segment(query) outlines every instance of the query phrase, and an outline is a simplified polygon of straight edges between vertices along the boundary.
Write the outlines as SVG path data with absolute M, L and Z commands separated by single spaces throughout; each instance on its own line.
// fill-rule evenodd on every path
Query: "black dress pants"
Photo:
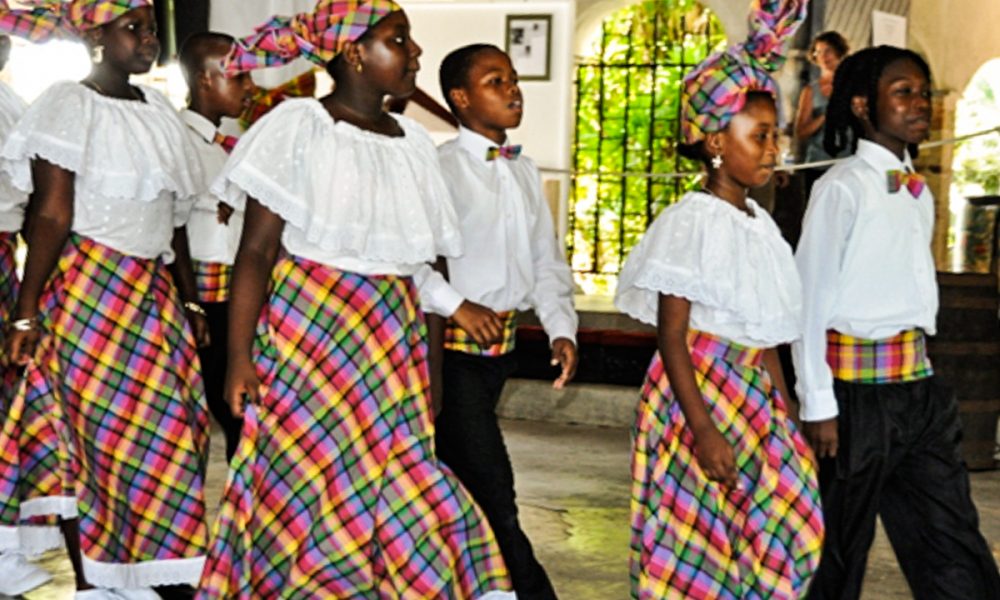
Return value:
M 225 434 L 227 463 L 231 459 L 237 448 L 242 428 L 242 420 L 234 417 L 224 396 L 224 389 L 227 366 L 228 302 L 224 303 L 203 303 L 202 305 L 206 312 L 211 340 L 211 346 L 197 349 L 201 364 L 207 403 L 212 415 L 222 428 Z
M 979 530 L 978 514 L 971 498 L 968 474 L 959 454 L 960 428 L 957 404 L 952 393 L 935 376 L 917 382 L 873 385 L 834 381 L 838 407 L 839 448 L 837 458 L 820 461 L 819 476 L 826 530 L 826 536 L 820 566 L 807 597 L 811 600 L 851 600 L 860 595 L 868 554 L 875 533 L 876 515 L 880 515 L 887 534 L 915 599 L 1000 600 L 1000 577 L 989 547 Z
M 504 384 L 517 368 L 514 356 L 484 357 L 446 350 L 443 365 L 443 407 L 435 422 L 436 436 L 436 451 L 438 458 L 452 469 L 486 515 L 497 540 L 519 600 L 554 600 L 556 595 L 544 570 L 535 557 L 530 543 L 520 526 L 515 498 L 513 471 L 496 414 L 496 409 Z

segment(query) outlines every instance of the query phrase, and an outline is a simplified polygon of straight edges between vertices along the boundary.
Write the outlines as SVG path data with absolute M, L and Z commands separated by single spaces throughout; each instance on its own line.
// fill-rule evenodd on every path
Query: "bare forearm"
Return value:
M 276 253 L 269 255 L 255 251 L 248 251 L 241 249 L 235 263 L 231 287 L 229 307 L 230 325 L 227 344 L 230 361 L 241 360 L 249 361 L 258 318 L 265 301 L 272 269 L 276 260 Z
M 28 251 L 23 280 L 15 309 L 15 318 L 31 318 L 37 315 L 39 308 L 39 301 L 45 285 L 48 281 L 65 247 L 71 228 L 71 218 L 59 217 L 54 218 L 44 215 L 31 215 L 30 226 L 25 234 Z
M 699 433 L 715 426 L 709 415 L 697 383 L 690 354 L 686 341 L 686 335 L 679 332 L 660 332 L 658 344 L 663 364 L 673 392 L 680 406 L 690 430 L 698 437 Z
M 182 302 L 195 302 L 198 296 L 197 291 L 197 286 L 190 254 L 189 244 L 186 227 L 175 228 L 172 240 L 172 247 L 175 257 L 174 261 L 169 267 Z
M 786 401 L 789 399 L 788 389 L 785 380 L 777 348 L 769 348 L 764 353 L 763 358 L 764 366 L 773 383 L 776 387 L 778 391 Z

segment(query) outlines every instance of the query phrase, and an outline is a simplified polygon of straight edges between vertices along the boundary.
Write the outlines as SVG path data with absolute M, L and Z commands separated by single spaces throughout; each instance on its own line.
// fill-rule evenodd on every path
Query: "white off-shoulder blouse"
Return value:
M 171 242 L 174 228 L 184 225 L 190 213 L 202 172 L 184 126 L 166 97 L 152 88 L 141 86 L 145 101 L 109 98 L 77 82 L 62 82 L 53 85 L 30 106 L 8 137 L 0 154 L 0 164 L 17 188 L 29 193 L 33 191 L 31 160 L 41 158 L 75 174 L 73 231 L 130 256 L 172 260 Z
M 9 177 L 5 173 L 0 173 L 0 231 L 7 232 L 18 231 L 22 226 L 27 199 L 27 194 L 13 186 Z M 27 103 L 16 94 L 7 84 L 0 82 L 0 146 L 9 134 L 27 109 Z
M 343 121 L 335 121 L 317 99 L 287 99 L 245 133 L 213 187 L 213 191 L 232 206 L 242 210 L 249 195 L 286 221 L 281 242 L 289 253 L 342 270 L 371 275 L 411 275 L 438 256 L 458 256 L 462 248 L 454 209 L 439 166 L 436 148 L 426 131 L 413 120 L 394 114 L 405 136 L 391 137 L 367 131 Z
M 620 310 L 643 322 L 656 325 L 659 294 L 683 297 L 691 302 L 690 327 L 752 347 L 769 347 L 800 338 L 802 326 L 802 289 L 791 249 L 770 216 L 751 199 L 746 200 L 754 216 L 749 215 L 723 200 L 703 192 L 689 192 L 677 203 L 662 212 L 631 252 L 620 274 L 615 303 Z

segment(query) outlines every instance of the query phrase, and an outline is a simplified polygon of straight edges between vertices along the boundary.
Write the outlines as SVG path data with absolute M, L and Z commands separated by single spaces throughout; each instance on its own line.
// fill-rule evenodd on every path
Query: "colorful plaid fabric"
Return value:
M 240 123 L 244 130 L 248 129 L 261 118 L 286 99 L 294 97 L 314 97 L 316 92 L 316 76 L 314 71 L 308 71 L 275 88 L 256 87 L 251 104 L 240 117 Z
M 503 339 L 499 343 L 484 347 L 475 342 L 469 334 L 449 319 L 446 325 L 444 335 L 444 349 L 480 356 L 497 357 L 511 352 L 515 349 L 516 335 L 516 311 L 497 313 L 503 320 Z
M 487 150 L 486 161 L 492 161 L 498 158 L 502 158 L 510 160 L 516 160 L 522 154 L 522 145 L 506 145 L 504 146 L 497 147 L 495 146 L 491 147 Z
M 233 460 L 200 591 L 199 598 L 406 598 L 411 599 L 476 598 L 492 590 L 510 590 L 505 567 L 487 521 L 451 472 L 435 458 L 429 403 L 426 328 L 412 279 L 392 276 L 366 276 L 340 271 L 300 258 L 279 258 L 269 299 L 263 312 L 254 352 L 257 371 L 265 392 L 259 408 L 248 408 L 241 443 Z
M 918 198 L 926 186 L 925 178 L 917 173 L 900 170 L 891 170 L 887 172 L 888 193 L 898 193 L 904 186 L 913 198 Z
M 355 41 L 385 16 L 401 9 L 393 0 L 320 0 L 312 12 L 299 14 L 292 17 L 276 16 L 256 28 L 254 34 L 236 41 L 234 48 L 224 61 L 223 68 L 230 75 L 262 68 L 285 64 L 300 56 L 320 65 L 325 65 L 338 55 L 347 43 Z
M 62 38 L 79 38 L 86 30 L 106 24 L 134 9 L 152 5 L 152 0 L 21 0 L 29 8 L 19 9 L 10 9 L 7 0 L 0 0 L 0 33 L 8 34 L 24 38 L 37 43 Z
M 195 276 L 199 301 L 209 303 L 219 303 L 228 302 L 233 266 L 220 263 L 191 260 Z
M 693 451 L 694 439 L 668 381 L 658 352 L 647 372 L 634 430 L 631 561 L 632 598 L 649 599 L 793 599 L 803 596 L 818 565 L 824 532 L 815 466 L 806 444 L 789 417 L 785 404 L 762 365 L 763 350 L 738 345 L 705 333 L 692 331 L 687 337 L 696 380 L 712 420 L 734 448 L 740 488 L 727 491 L 708 479 L 699 466 Z
M 747 92 L 761 91 L 776 95 L 777 85 L 768 73 L 778 69 L 784 63 L 783 42 L 794 35 L 806 16 L 808 0 L 753 0 L 750 16 L 750 34 L 747 41 L 711 55 L 685 77 L 682 93 L 681 128 L 685 143 L 693 144 L 705 138 L 705 134 L 725 129 L 732 117 L 743 109 Z
M 887 339 L 871 340 L 849 336 L 833 330 L 827 331 L 827 362 L 831 369 L 834 378 L 855 383 L 881 384 L 885 383 L 915 381 L 933 376 L 933 369 L 927 354 L 926 340 L 923 330 L 911 329 Z
M 208 419 L 193 339 L 165 266 L 159 261 L 129 257 L 88 239 L 73 234 L 42 297 L 43 342 L 36 359 L 37 368 L 23 394 L 25 407 L 50 406 L 71 447 L 68 480 L 79 511 L 80 543 L 88 582 L 103 587 L 128 587 L 197 582 L 201 572 L 206 541 L 205 508 L 202 492 L 208 439 Z M 6 461 L 26 434 L 5 427 L 0 446 Z M 57 474 L 64 463 L 49 457 L 46 464 Z
M 14 307 L 19 289 L 19 283 L 16 260 L 17 242 L 18 237 L 16 232 L 0 232 L 0 329 L 5 326 Z

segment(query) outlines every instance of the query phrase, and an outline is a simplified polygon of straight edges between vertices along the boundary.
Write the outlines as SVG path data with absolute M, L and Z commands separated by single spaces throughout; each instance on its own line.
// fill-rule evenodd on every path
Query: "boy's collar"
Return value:
M 899 169 L 915 171 L 908 150 L 904 150 L 904 156 L 902 160 L 889 150 L 883 146 L 874 142 L 864 139 L 859 139 L 856 154 L 866 162 L 880 172 Z
M 457 139 L 459 146 L 485 162 L 487 162 L 487 153 L 489 149 L 499 146 L 494 141 L 461 125 L 459 127 L 459 134 Z M 509 143 L 509 137 L 501 144 L 505 145 Z
M 217 130 L 216 126 L 207 118 L 189 108 L 185 108 L 181 113 L 181 117 L 185 124 L 194 131 L 208 143 L 214 143 Z

